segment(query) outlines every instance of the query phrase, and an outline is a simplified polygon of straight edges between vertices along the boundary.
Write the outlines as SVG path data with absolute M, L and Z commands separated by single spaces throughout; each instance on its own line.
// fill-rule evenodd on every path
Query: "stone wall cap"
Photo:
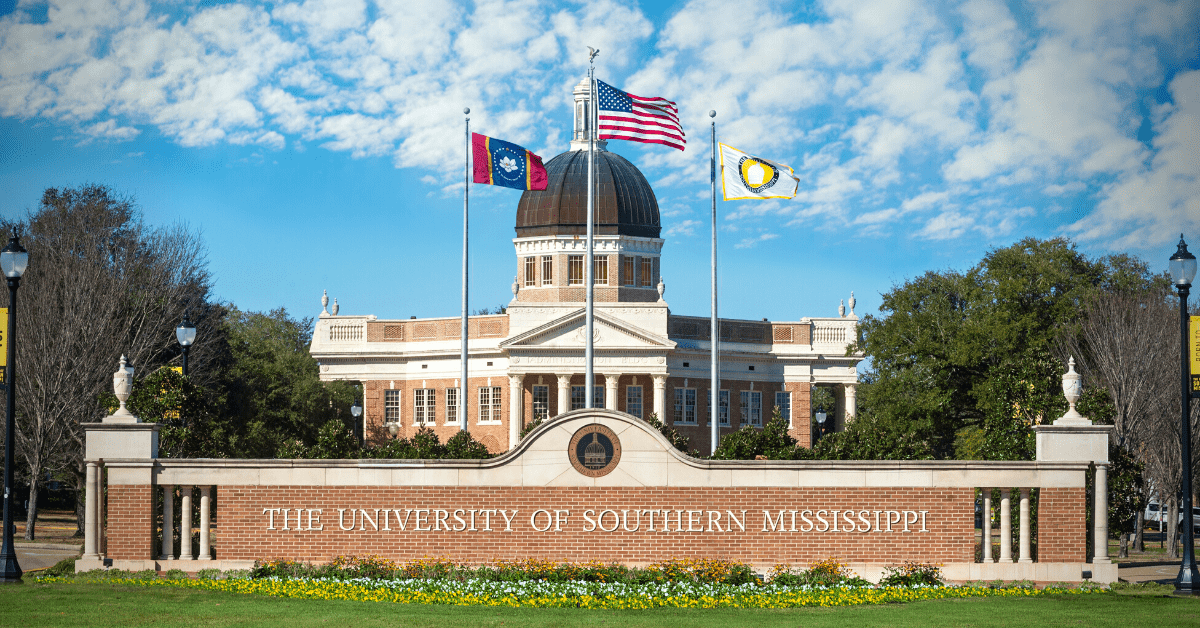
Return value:
M 1035 432 L 1056 433 L 1073 433 L 1080 434 L 1103 433 L 1110 433 L 1116 429 L 1116 426 L 1112 425 L 1094 424 L 1089 422 L 1085 424 L 1063 424 L 1037 425 L 1032 427 Z

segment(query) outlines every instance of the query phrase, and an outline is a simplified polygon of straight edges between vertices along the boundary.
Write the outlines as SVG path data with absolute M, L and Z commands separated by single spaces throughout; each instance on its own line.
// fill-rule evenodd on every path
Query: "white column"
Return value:
M 843 402 L 845 415 L 845 422 L 848 423 L 852 421 L 856 415 L 856 384 L 843 384 L 843 391 L 844 398 Z
M 163 492 L 163 513 L 162 536 L 162 551 L 160 556 L 160 560 L 173 560 L 173 534 L 174 530 L 173 511 L 173 497 L 174 485 L 162 486 Z
M 566 412 L 570 409 L 570 389 L 571 375 L 557 375 L 558 391 L 558 414 L 562 414 Z
M 193 560 L 191 540 L 192 536 L 192 486 L 181 486 L 181 515 L 180 519 L 181 541 L 180 553 L 179 558 L 182 560 Z
M 200 487 L 200 521 L 199 560 L 211 560 L 210 542 L 211 492 L 211 487 L 206 485 Z
M 1111 563 L 1108 552 L 1107 497 L 1107 464 L 1097 463 L 1095 478 L 1094 533 L 1094 555 L 1093 564 L 1106 564 Z M 1190 526 L 1190 518 L 1185 516 L 1185 520 Z
M 520 430 L 523 426 L 523 375 L 509 375 L 509 437 L 508 450 L 514 448 L 519 441 Z
M 994 562 L 992 554 L 991 515 L 991 488 L 981 488 L 982 496 L 982 511 L 981 515 L 982 541 L 982 563 L 990 563 Z
M 86 466 L 85 509 L 85 540 L 83 558 L 88 559 L 98 559 L 98 535 L 99 513 L 97 501 L 99 492 L 97 488 L 98 480 L 98 466 L 96 462 L 88 462 Z
M 618 410 L 618 388 L 619 374 L 605 374 L 605 409 Z
M 666 415 L 666 375 L 653 375 L 654 392 L 653 411 L 664 425 L 669 424 Z
M 1000 553 L 999 562 L 1004 563 L 1012 563 L 1011 548 L 1012 542 L 1011 519 L 1011 493 L 1009 488 L 1001 489 L 1000 518 Z
M 1019 557 L 1018 562 L 1025 563 L 1033 563 L 1031 555 L 1031 541 L 1030 537 L 1031 533 L 1030 520 L 1030 488 L 1020 488 L 1019 516 Z

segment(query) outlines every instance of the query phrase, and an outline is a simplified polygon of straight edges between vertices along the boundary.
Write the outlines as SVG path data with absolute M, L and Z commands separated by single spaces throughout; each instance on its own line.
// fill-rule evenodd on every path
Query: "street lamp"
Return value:
M 824 435 L 824 426 L 827 419 L 827 414 L 823 409 L 817 411 L 815 414 L 815 418 L 818 426 L 817 433 L 817 441 Z
M 1192 494 L 1190 440 L 1190 397 L 1188 351 L 1188 321 L 1187 304 L 1191 283 L 1197 273 L 1197 262 L 1195 256 L 1188 252 L 1182 233 L 1177 251 L 1169 260 L 1170 275 L 1178 291 L 1180 300 L 1181 366 L 1181 426 L 1182 480 L 1184 523 L 1183 538 L 1183 554 L 1180 571 L 1176 581 L 1176 593 L 1189 594 L 1197 593 L 1200 577 L 1195 560 L 1193 542 Z
M 358 436 L 360 441 L 360 445 L 363 444 L 365 436 L 365 427 L 357 420 L 363 414 L 363 407 L 356 398 L 352 406 L 351 406 L 350 411 L 355 420 L 355 431 L 358 432 Z
M 189 318 L 186 311 L 182 322 L 176 329 L 176 334 L 177 340 L 182 349 L 182 375 L 188 376 L 188 352 L 195 339 L 196 333 L 196 328 Z
M 7 279 L 10 296 L 8 315 L 6 368 L 4 374 L 7 402 L 4 477 L 3 512 L 3 545 L 0 549 L 0 560 L 3 570 L 0 574 L 0 582 L 11 583 L 20 582 L 23 573 L 18 563 L 13 542 L 13 522 L 11 517 L 12 487 L 12 463 L 14 456 L 15 412 L 15 364 L 16 292 L 28 263 L 28 252 L 21 245 L 15 233 L 8 244 L 0 253 L 0 268 Z

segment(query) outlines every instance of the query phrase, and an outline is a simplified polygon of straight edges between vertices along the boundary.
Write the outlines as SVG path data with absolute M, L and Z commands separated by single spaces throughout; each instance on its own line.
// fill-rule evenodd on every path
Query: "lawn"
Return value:
M 1168 597 L 1166 587 L 1086 595 L 1061 595 L 1032 598 L 977 598 L 827 609 L 754 610 L 695 610 L 603 611 L 595 610 L 468 607 L 270 598 L 261 596 L 160 587 L 152 588 L 98 582 L 57 584 L 28 583 L 0 587 L 0 625 L 29 627 L 44 626 L 253 626 L 296 628 L 311 626 L 382 626 L 441 627 L 487 626 L 556 627 L 638 626 L 670 628 L 715 626 L 757 628 L 861 625 L 908 626 L 974 626 L 1053 625 L 1130 627 L 1152 618 L 1156 627 L 1200 625 L 1200 600 Z

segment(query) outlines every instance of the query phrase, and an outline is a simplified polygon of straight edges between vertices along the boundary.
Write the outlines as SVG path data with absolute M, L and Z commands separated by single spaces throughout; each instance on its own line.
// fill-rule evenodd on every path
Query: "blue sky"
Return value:
M 1200 248 L 1200 5 L 1194 2 L 1064 0 L 1060 2 L 848 0 L 767 3 L 492 0 L 475 2 L 362 1 L 149 3 L 142 0 L 0 1 L 0 214 L 11 217 L 34 207 L 44 188 L 102 182 L 136 198 L 150 224 L 187 223 L 205 238 L 217 297 L 253 311 L 285 306 L 295 315 L 316 315 L 322 290 L 339 300 L 342 313 L 393 318 L 458 315 L 461 244 L 463 106 L 472 107 L 472 130 L 519 143 L 548 159 L 566 149 L 571 121 L 570 89 L 586 72 L 586 45 L 600 48 L 597 77 L 636 94 L 675 99 L 689 138 L 687 151 L 615 141 L 609 146 L 641 167 L 658 194 L 663 217 L 665 297 L 677 314 L 708 313 L 708 109 L 716 109 L 720 141 L 793 166 L 801 179 L 796 200 L 718 203 L 723 316 L 783 320 L 836 315 L 838 302 L 855 290 L 858 314 L 877 310 L 880 292 L 927 270 L 969 267 L 990 249 L 1028 237 L 1070 236 L 1091 256 L 1130 251 L 1164 269 L 1181 230 Z M 511 241 L 518 191 L 472 185 L 472 309 L 507 303 L 516 265 Z

